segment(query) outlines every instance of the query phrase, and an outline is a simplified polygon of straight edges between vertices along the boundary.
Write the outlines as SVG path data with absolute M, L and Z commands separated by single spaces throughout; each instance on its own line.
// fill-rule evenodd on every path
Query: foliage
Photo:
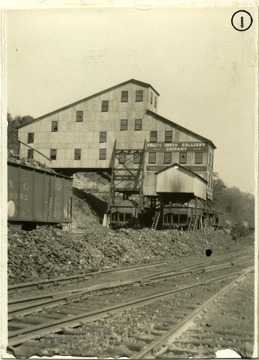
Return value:
M 222 180 L 218 178 L 214 180 L 214 187 L 213 196 L 212 207 L 224 213 L 227 222 L 235 226 L 236 232 L 238 234 L 241 236 L 245 235 L 247 228 L 254 227 L 254 196 L 248 193 L 241 192 L 239 188 L 235 187 L 227 187 Z
M 17 116 L 13 118 L 11 114 L 9 112 L 7 115 L 8 127 L 7 126 L 8 145 L 8 151 L 12 150 L 15 154 L 19 154 L 19 152 L 18 131 L 17 126 L 21 125 L 34 119 L 30 116 Z

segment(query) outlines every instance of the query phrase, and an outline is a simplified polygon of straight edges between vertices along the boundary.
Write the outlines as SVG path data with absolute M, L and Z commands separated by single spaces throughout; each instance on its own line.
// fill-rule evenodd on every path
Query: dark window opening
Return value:
M 171 164 L 171 152 L 165 152 L 164 155 L 164 164 Z
M 139 164 L 141 161 L 141 153 L 137 151 L 137 152 L 134 153 L 134 159 L 133 160 L 134 164 Z
M 195 164 L 202 164 L 203 162 L 203 153 L 201 152 L 195 152 Z
M 124 164 L 126 161 L 126 153 L 124 152 L 120 152 L 119 155 L 119 162 L 120 164 Z
M 178 214 L 173 214 L 173 222 L 174 224 L 178 224 Z
M 128 213 L 125 213 L 125 221 L 127 222 L 131 220 L 132 218 L 132 214 Z
M 171 224 L 171 215 L 169 212 L 168 214 L 164 214 L 164 224 Z
M 155 95 L 154 102 L 154 106 L 156 109 L 157 105 L 157 97 Z
M 28 149 L 27 158 L 30 159 L 34 159 L 34 150 L 32 149 Z
M 155 164 L 156 162 L 156 152 L 149 152 L 149 163 L 151 164 Z
M 165 142 L 167 143 L 171 143 L 172 141 L 172 131 L 165 131 Z
M 120 130 L 123 131 L 128 130 L 128 120 L 126 119 L 121 119 L 120 124 Z
M 150 103 L 153 104 L 153 93 L 151 91 L 150 96 Z
M 99 134 L 99 142 L 102 143 L 106 142 L 107 140 L 107 132 L 105 131 L 101 131 Z
M 180 214 L 179 217 L 179 222 L 180 224 L 184 224 L 187 223 L 187 215 L 185 214 Z
M 136 93 L 136 102 L 142 102 L 143 100 L 143 90 L 137 90 Z
M 157 131 L 150 131 L 150 142 L 152 143 L 156 143 L 157 141 Z
M 180 152 L 179 161 L 180 164 L 186 164 L 187 162 L 187 152 Z
M 83 120 L 83 111 L 77 111 L 76 114 L 76 122 L 82 122 Z
M 109 102 L 107 101 L 102 101 L 102 112 L 108 112 Z
M 28 133 L 28 138 L 27 143 L 34 143 L 34 133 Z
M 58 130 L 58 121 L 52 121 L 51 130 L 53 132 L 57 132 Z
M 122 91 L 121 94 L 121 102 L 128 102 L 128 91 Z
M 135 131 L 139 131 L 142 130 L 142 119 L 135 119 Z
M 50 152 L 50 156 L 51 160 L 56 160 L 57 156 L 57 150 L 55 149 L 51 149 Z
M 75 149 L 74 154 L 74 159 L 76 160 L 80 160 L 81 158 L 81 149 Z
M 99 160 L 105 160 L 106 158 L 106 149 L 99 149 Z

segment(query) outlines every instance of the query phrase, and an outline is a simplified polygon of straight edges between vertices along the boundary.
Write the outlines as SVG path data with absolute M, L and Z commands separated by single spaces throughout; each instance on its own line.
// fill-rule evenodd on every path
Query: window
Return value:
M 184 224 L 187 223 L 188 219 L 186 214 L 179 214 L 179 222 L 180 224 Z
M 139 164 L 141 161 L 141 152 L 138 152 L 138 151 L 134 153 L 134 157 L 133 162 L 135 164 Z
M 172 131 L 165 131 L 165 142 L 167 143 L 171 143 L 172 141 Z
M 119 162 L 120 164 L 124 164 L 126 161 L 126 153 L 122 151 L 122 152 L 119 153 Z
M 150 131 L 150 142 L 155 143 L 157 142 L 157 131 Z
M 136 93 L 136 102 L 142 102 L 143 100 L 143 90 L 137 90 Z
M 55 149 L 51 149 L 50 152 L 50 156 L 51 160 L 56 160 L 57 156 L 57 150 Z
M 82 122 L 83 120 L 83 111 L 76 111 L 76 122 Z
M 99 149 L 99 160 L 105 160 L 106 158 L 106 149 Z
M 28 133 L 28 138 L 27 143 L 33 143 L 34 141 L 34 133 Z
M 164 155 L 164 164 L 171 164 L 171 152 L 165 152 Z
M 128 120 L 126 119 L 122 119 L 120 123 L 120 129 L 121 131 L 128 130 Z
M 195 164 L 202 164 L 203 162 L 203 153 L 201 152 L 195 152 Z
M 149 163 L 151 164 L 155 164 L 156 162 L 156 152 L 149 152 Z
M 179 161 L 180 164 L 186 164 L 187 162 L 187 152 L 180 152 Z
M 51 132 L 57 132 L 58 130 L 58 121 L 52 121 L 51 128 Z
M 102 143 L 106 142 L 107 140 L 107 132 L 105 131 L 101 131 L 99 134 L 99 142 Z
M 142 130 L 142 119 L 135 119 L 135 131 L 139 131 Z
M 151 91 L 150 96 L 150 103 L 153 104 L 153 93 Z
M 108 112 L 108 110 L 109 102 L 107 101 L 102 101 L 102 110 L 100 111 L 104 112 Z
M 154 102 L 154 106 L 156 109 L 157 105 L 157 97 L 155 95 Z
M 34 157 L 34 150 L 32 149 L 28 149 L 27 159 L 28 158 L 29 159 L 33 159 Z
M 128 102 L 128 91 L 122 91 L 121 94 L 121 102 Z
M 80 160 L 81 158 L 81 149 L 75 149 L 74 152 L 74 160 Z

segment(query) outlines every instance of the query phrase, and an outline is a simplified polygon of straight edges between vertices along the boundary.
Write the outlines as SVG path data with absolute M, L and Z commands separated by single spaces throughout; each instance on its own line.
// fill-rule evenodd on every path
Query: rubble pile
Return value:
M 85 272 L 94 271 L 132 264 L 142 264 L 150 261 L 154 261 L 193 254 L 200 254 L 205 257 L 206 249 L 210 248 L 215 253 L 228 251 L 242 246 L 246 247 L 248 243 L 253 244 L 252 236 L 246 241 L 239 239 L 234 240 L 222 230 L 215 231 L 207 229 L 196 231 L 188 231 L 184 232 L 176 230 L 156 231 L 149 229 L 136 230 L 128 229 L 113 230 L 100 226 L 86 230 L 81 234 L 74 234 L 50 227 L 40 227 L 29 232 L 18 230 L 9 229 L 8 238 L 8 272 L 9 284 L 77 274 Z

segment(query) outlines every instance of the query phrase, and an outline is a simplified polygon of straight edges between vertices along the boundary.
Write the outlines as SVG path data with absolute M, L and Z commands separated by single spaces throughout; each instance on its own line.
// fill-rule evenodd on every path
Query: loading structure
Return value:
M 33 158 L 66 175 L 71 175 L 77 172 L 95 172 L 106 174 L 110 180 L 110 196 L 108 210 L 103 223 L 116 227 L 121 226 L 146 226 L 154 229 L 165 228 L 184 228 L 195 229 L 212 225 L 217 222 L 218 214 L 210 207 L 213 194 L 213 162 L 215 146 L 212 141 L 158 114 L 158 100 L 159 94 L 151 84 L 131 79 L 49 113 L 20 126 L 18 132 L 18 138 L 20 142 L 20 156 Z

